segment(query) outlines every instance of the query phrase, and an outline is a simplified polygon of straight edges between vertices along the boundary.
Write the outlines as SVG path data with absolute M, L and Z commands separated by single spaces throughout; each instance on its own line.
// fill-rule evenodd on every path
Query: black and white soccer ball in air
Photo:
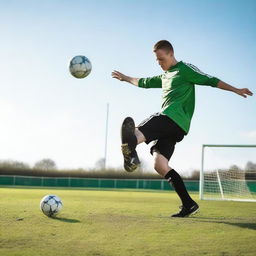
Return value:
M 74 77 L 79 79 L 87 77 L 90 73 L 92 69 L 92 66 L 90 61 L 87 57 L 81 55 L 73 57 L 71 61 L 70 62 L 69 68 L 70 72 Z
M 55 217 L 61 210 L 63 206 L 61 199 L 58 196 L 54 195 L 47 195 L 43 197 L 40 203 L 40 208 L 45 215 L 49 217 Z

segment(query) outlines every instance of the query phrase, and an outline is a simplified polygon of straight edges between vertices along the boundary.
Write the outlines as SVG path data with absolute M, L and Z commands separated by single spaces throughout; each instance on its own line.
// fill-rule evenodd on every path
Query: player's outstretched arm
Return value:
M 118 71 L 113 71 L 112 73 L 112 77 L 117 79 L 121 81 L 125 81 L 130 83 L 136 86 L 138 86 L 139 80 L 139 78 L 135 78 L 127 76 L 123 74 Z
M 251 96 L 254 94 L 247 88 L 240 88 L 242 89 L 236 88 L 222 81 L 219 81 L 217 85 L 217 87 L 224 90 L 231 91 L 245 98 L 247 97 L 247 95 Z

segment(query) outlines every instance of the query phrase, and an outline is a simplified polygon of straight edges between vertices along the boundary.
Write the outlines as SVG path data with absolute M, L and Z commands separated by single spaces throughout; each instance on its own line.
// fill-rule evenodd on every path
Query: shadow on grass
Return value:
M 255 222 L 251 222 L 241 221 L 241 219 L 237 220 L 235 219 L 231 219 L 230 221 L 226 219 L 211 218 L 199 217 L 191 217 L 191 219 L 196 220 L 199 222 L 213 223 L 222 224 L 230 225 L 235 226 L 242 228 L 253 229 L 251 230 L 256 230 L 256 224 Z
M 237 226 L 242 228 L 246 228 L 254 230 L 256 230 L 256 223 L 225 223 L 224 221 L 224 224 L 228 224 Z
M 80 220 L 74 219 L 65 218 L 55 217 L 57 218 L 53 218 L 56 220 L 69 223 L 80 223 Z
M 158 216 L 158 218 L 170 219 L 171 220 L 179 221 L 179 220 L 185 223 L 190 221 L 194 223 L 198 222 L 201 223 L 210 223 L 223 224 L 230 225 L 242 228 L 248 228 L 246 229 L 256 230 L 256 223 L 254 220 L 255 218 L 251 220 L 242 219 L 242 218 L 237 219 L 235 218 L 209 217 L 192 216 L 188 218 L 173 218 L 165 216 Z

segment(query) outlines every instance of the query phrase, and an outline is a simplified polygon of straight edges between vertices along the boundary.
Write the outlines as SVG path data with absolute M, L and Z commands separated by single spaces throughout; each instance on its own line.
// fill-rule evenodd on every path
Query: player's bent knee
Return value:
M 169 164 L 162 163 L 157 161 L 155 162 L 154 163 L 154 168 L 159 174 L 164 176 L 170 169 L 171 168 L 167 165 Z
M 171 169 L 168 163 L 169 162 L 167 158 L 163 156 L 160 152 L 156 151 L 153 152 L 154 160 L 154 168 L 160 175 L 165 176 L 170 170 Z

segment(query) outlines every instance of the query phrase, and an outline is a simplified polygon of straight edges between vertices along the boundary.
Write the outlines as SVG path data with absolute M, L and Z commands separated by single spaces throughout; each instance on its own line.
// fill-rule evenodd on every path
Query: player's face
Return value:
M 171 51 L 167 52 L 164 50 L 160 49 L 155 52 L 156 58 L 156 59 L 158 63 L 164 71 L 167 71 L 170 67 L 171 66 L 173 53 Z

